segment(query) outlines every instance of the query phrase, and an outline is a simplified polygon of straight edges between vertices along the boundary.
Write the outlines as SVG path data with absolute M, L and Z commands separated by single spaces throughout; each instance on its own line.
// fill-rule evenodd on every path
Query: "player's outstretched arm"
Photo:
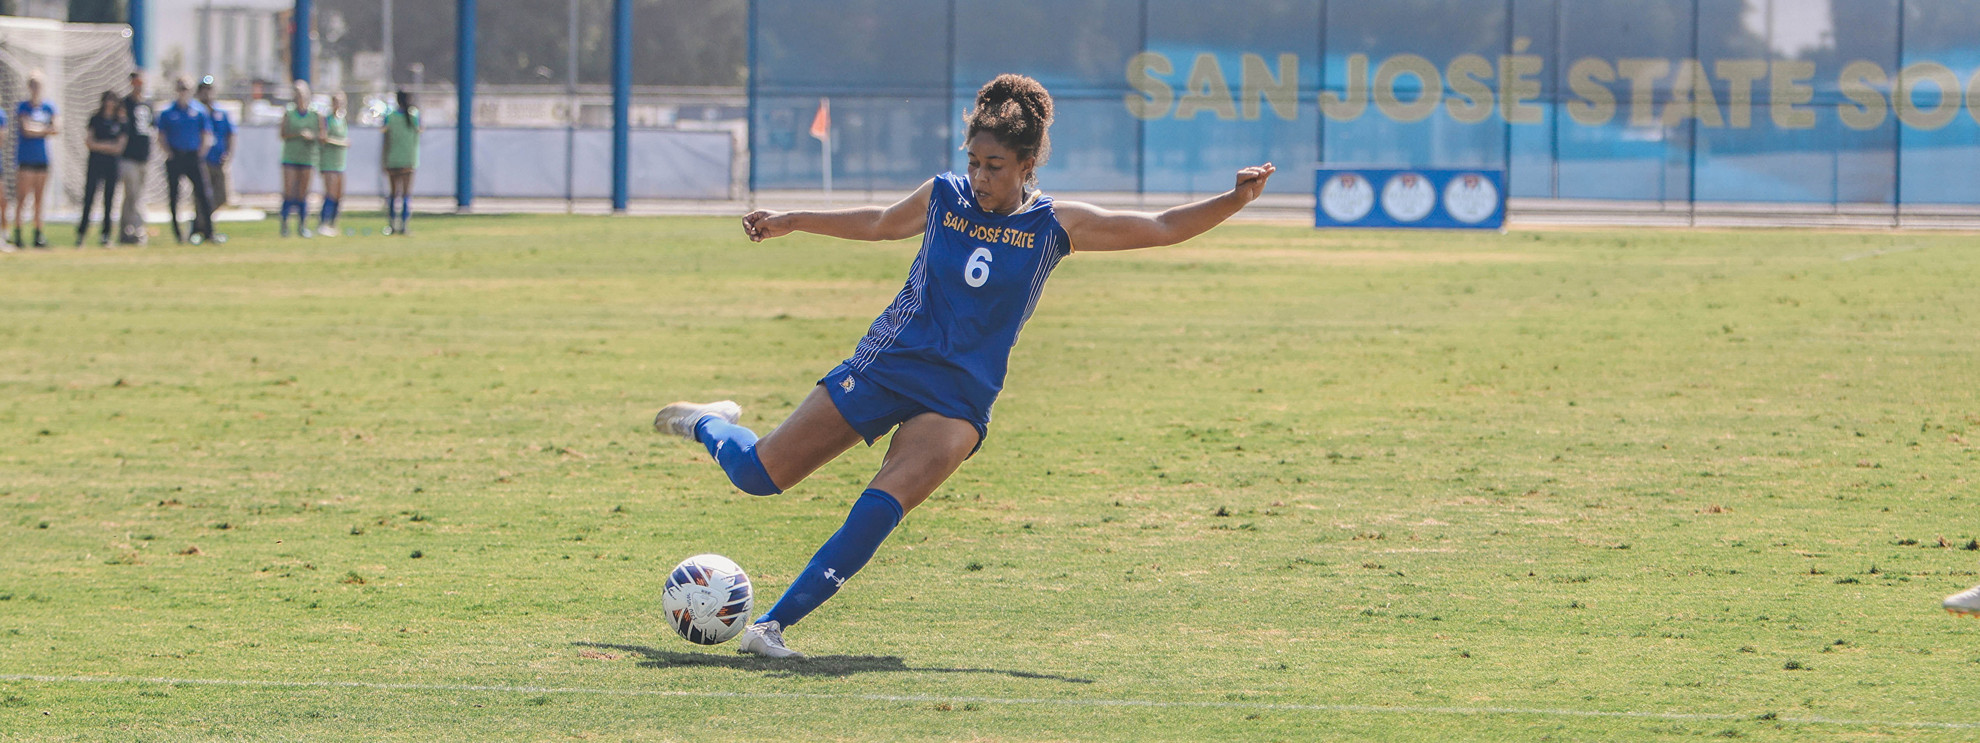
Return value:
M 1171 208 L 1159 213 L 1112 211 L 1081 202 L 1057 202 L 1056 207 L 1059 220 L 1071 239 L 1073 248 L 1079 251 L 1115 251 L 1174 245 L 1201 234 L 1223 222 L 1260 196 L 1267 180 L 1277 170 L 1272 163 L 1240 169 L 1233 190 L 1211 198 Z
M 829 211 L 796 211 L 782 212 L 759 210 L 743 216 L 744 233 L 756 243 L 795 232 L 805 232 L 853 240 L 876 241 L 903 239 L 922 234 L 933 187 L 932 178 L 901 201 L 886 207 L 873 206 Z

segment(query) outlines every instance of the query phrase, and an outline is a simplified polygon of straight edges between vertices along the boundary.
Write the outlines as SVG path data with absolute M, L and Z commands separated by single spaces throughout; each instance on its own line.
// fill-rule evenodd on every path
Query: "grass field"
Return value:
M 985 449 L 895 533 L 860 578 L 788 636 L 812 660 L 774 663 L 679 641 L 659 618 L 659 584 L 682 556 L 714 550 L 752 570 L 765 609 L 862 489 L 884 450 L 859 448 L 786 495 L 758 500 L 736 493 L 699 448 L 649 431 L 651 413 L 667 400 L 733 397 L 767 431 L 843 356 L 898 288 L 915 247 L 800 237 L 752 246 L 731 219 L 426 218 L 414 237 L 275 241 L 270 224 L 240 228 L 229 245 L 17 254 L 0 258 L 0 739 L 1290 740 L 1973 739 L 1980 736 L 1980 623 L 1940 612 L 1941 597 L 1980 582 L 1980 384 L 1980 253 L 1972 236 L 1899 233 L 1561 231 L 1479 234 L 1318 233 L 1302 226 L 1233 225 L 1175 249 L 1069 258 L 1023 336 Z

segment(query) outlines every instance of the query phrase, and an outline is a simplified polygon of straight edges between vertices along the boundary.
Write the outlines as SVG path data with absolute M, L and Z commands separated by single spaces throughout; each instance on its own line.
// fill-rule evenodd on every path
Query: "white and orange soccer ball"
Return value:
M 716 554 L 701 554 L 683 560 L 669 573 L 663 594 L 663 609 L 669 622 L 682 637 L 697 644 L 714 645 L 728 641 L 738 635 L 748 626 L 753 600 L 753 592 L 747 573 L 733 561 Z

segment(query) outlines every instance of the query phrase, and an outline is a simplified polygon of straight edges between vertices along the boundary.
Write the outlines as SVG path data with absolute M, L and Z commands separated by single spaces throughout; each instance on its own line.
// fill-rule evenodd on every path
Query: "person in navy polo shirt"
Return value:
M 155 125 L 169 152 L 166 164 L 168 206 L 175 238 L 182 243 L 186 241 L 178 219 L 179 190 L 181 178 L 189 181 L 196 211 L 193 223 L 193 240 L 195 244 L 214 238 L 211 223 L 211 207 L 206 187 L 207 183 L 203 159 L 212 130 L 212 119 L 207 107 L 192 99 L 192 84 L 187 78 L 182 77 L 174 82 L 175 101 L 157 115 Z
M 228 172 L 234 135 L 234 125 L 229 115 L 223 110 L 215 106 L 213 77 L 205 76 L 199 83 L 196 90 L 196 99 L 208 109 L 212 119 L 213 144 L 207 151 L 205 158 L 209 200 L 215 212 L 225 206 L 229 201 Z

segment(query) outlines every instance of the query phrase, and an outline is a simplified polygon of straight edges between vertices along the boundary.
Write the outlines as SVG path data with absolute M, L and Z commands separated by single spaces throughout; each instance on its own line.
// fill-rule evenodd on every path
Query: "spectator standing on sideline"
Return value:
M 187 239 L 181 228 L 178 215 L 180 179 L 188 180 L 195 210 L 192 226 L 194 244 L 214 239 L 204 163 L 207 142 L 212 130 L 211 117 L 206 107 L 193 99 L 192 82 L 182 76 L 174 82 L 175 101 L 158 114 L 156 127 L 167 148 L 166 175 L 168 202 L 174 239 L 182 245 Z
M 414 174 L 419 162 L 419 137 L 423 131 L 419 111 L 413 102 L 412 93 L 402 89 L 397 92 L 397 108 L 386 115 L 383 123 L 384 139 L 382 150 L 382 165 L 388 176 L 388 191 L 386 206 L 388 219 L 387 234 L 406 234 L 410 210 L 410 195 Z
M 121 101 L 115 92 L 106 90 L 102 93 L 98 112 L 89 119 L 85 145 L 88 152 L 81 220 L 77 228 L 76 247 L 82 247 L 89 225 L 89 214 L 100 186 L 103 194 L 101 244 L 107 246 L 114 223 L 112 212 L 117 185 L 120 156 L 126 145 L 126 131 L 121 109 Z
M 346 97 L 342 92 L 331 95 L 328 114 L 323 118 L 323 138 L 319 146 L 318 168 L 323 181 L 323 194 L 316 234 L 332 238 L 340 234 L 338 228 L 341 198 L 343 194 L 348 144 L 348 123 L 345 115 Z
M 207 76 L 199 82 L 196 92 L 197 100 L 207 108 L 212 118 L 212 130 L 213 142 L 205 157 L 209 199 L 214 212 L 229 203 L 229 182 L 227 170 L 230 162 L 234 135 L 234 126 L 230 116 L 223 110 L 215 106 L 213 77 Z
M 30 198 L 34 199 L 32 247 L 48 248 L 43 232 L 44 201 L 50 163 L 50 152 L 47 139 L 59 134 L 55 105 L 43 99 L 43 80 L 40 71 L 34 71 L 27 78 L 28 99 L 20 102 L 16 109 L 16 124 L 18 139 L 16 147 L 17 171 L 13 242 L 17 245 L 26 246 L 21 236 L 26 219 L 23 213 Z
M 144 87 L 145 81 L 142 70 L 130 72 L 129 83 L 131 92 L 124 100 L 121 107 L 125 124 L 126 142 L 119 166 L 119 186 L 124 192 L 120 215 L 120 243 L 142 245 L 148 243 L 148 233 L 144 224 L 143 201 L 150 156 L 155 113 L 145 96 Z

